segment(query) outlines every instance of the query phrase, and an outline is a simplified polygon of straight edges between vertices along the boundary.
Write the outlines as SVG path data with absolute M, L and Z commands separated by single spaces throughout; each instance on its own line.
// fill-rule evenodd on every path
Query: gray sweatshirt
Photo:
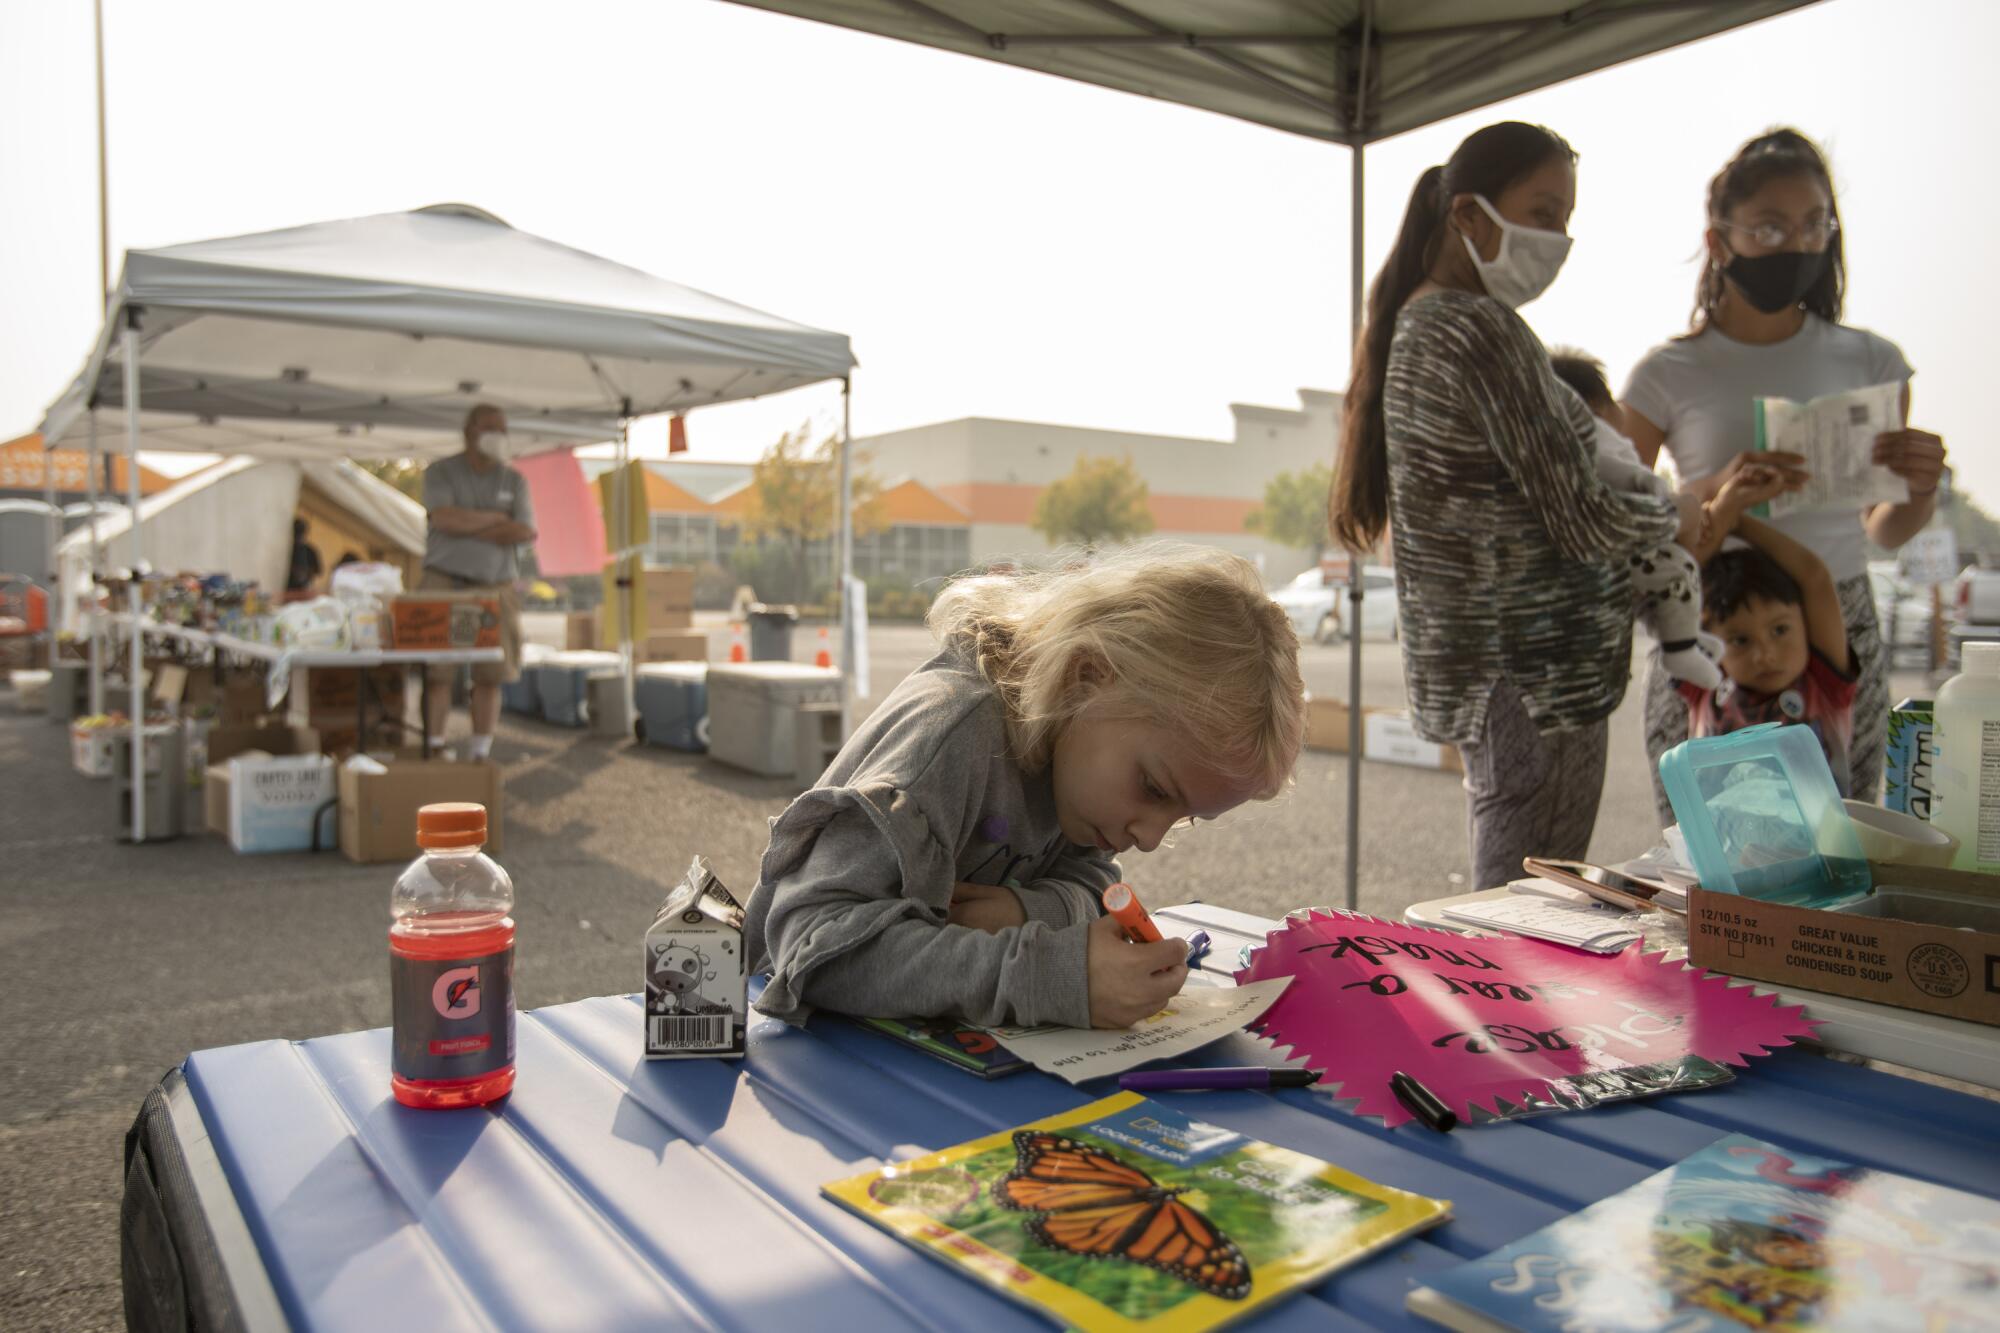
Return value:
M 1086 928 L 1100 913 L 1098 895 L 1120 876 L 1116 862 L 1098 850 L 1068 844 L 1057 825 L 1049 774 L 1025 775 L 1009 754 L 1003 702 L 965 654 L 948 649 L 906 678 L 848 741 L 821 780 L 777 818 L 746 913 L 746 941 L 751 968 L 772 974 L 756 1007 L 772 1016 L 801 1024 L 819 1006 L 859 1016 L 908 1017 L 958 1016 L 978 1024 L 1089 1024 Z M 953 887 L 959 881 L 1012 887 L 1028 920 L 996 934 L 946 923 Z

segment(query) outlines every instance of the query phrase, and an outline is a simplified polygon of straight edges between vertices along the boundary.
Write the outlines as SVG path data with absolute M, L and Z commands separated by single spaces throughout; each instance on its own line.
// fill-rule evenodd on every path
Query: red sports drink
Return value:
M 476 803 L 441 803 L 420 808 L 416 840 L 424 853 L 400 875 L 393 890 L 389 936 L 393 1007 L 392 1093 L 401 1104 L 421 1108 L 449 1108 L 481 1105 L 508 1093 L 514 1082 L 514 1041 L 512 884 L 507 872 L 480 851 L 487 834 L 486 809 Z

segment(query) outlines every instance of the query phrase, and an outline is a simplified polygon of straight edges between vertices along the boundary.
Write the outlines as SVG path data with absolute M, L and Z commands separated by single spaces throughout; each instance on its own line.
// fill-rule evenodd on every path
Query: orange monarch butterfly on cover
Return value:
M 1004 1208 L 1039 1214 L 1025 1225 L 1043 1245 L 1095 1259 L 1122 1259 L 1145 1265 L 1223 1299 L 1242 1300 L 1251 1290 L 1251 1267 L 1239 1248 L 1201 1213 L 1177 1199 L 1181 1190 L 1162 1187 L 1147 1174 L 1077 1140 L 1055 1133 L 1025 1130 L 1013 1134 L 1018 1166 L 994 1186 L 993 1197 Z

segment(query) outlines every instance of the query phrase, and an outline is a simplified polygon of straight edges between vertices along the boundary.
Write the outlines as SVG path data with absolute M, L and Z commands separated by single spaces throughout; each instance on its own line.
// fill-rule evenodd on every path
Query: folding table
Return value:
M 179 1297 L 221 1327 L 351 1329 L 1041 1329 L 1043 1320 L 822 1199 L 820 1184 L 1050 1115 L 1116 1090 L 1073 1087 L 1033 1070 L 989 1082 L 831 1016 L 800 1030 L 762 1021 L 743 1061 L 642 1061 L 640 999 L 622 995 L 553 1006 L 519 1015 L 517 1089 L 496 1107 L 451 1113 L 403 1109 L 389 1097 L 386 1029 L 198 1051 L 151 1095 L 128 1144 L 127 1299 L 146 1328 L 148 1303 Z M 1346 1270 L 1241 1326 L 1263 1330 L 1429 1328 L 1402 1309 L 1411 1286 L 1628 1186 L 1732 1131 L 2000 1197 L 2000 1104 L 1790 1049 L 1753 1062 L 1731 1085 L 1707 1091 L 1437 1134 L 1413 1123 L 1392 1131 L 1348 1113 L 1318 1090 L 1175 1094 L 1163 1099 L 1203 1119 L 1329 1160 L 1372 1179 L 1452 1200 L 1454 1220 Z M 1222 966 L 1273 922 L 1199 905 L 1156 914 L 1176 934 L 1207 928 Z M 1265 1045 L 1240 1033 L 1197 1054 L 1194 1064 L 1271 1062 Z

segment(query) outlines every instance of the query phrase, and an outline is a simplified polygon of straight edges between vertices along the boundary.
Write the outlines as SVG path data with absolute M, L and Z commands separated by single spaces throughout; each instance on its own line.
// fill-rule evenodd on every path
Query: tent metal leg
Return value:
M 1360 836 L 1360 795 L 1363 739 L 1362 702 L 1363 555 L 1359 551 L 1350 553 L 1349 596 L 1349 713 L 1345 906 L 1349 911 L 1357 910 Z M 1351 283 L 1352 355 L 1358 356 L 1364 308 L 1363 247 L 1365 168 L 1365 148 L 1358 140 L 1351 149 Z
M 97 410 L 93 405 L 88 412 L 88 452 L 86 489 L 87 493 L 89 537 L 89 562 L 83 591 L 86 595 L 93 594 L 102 563 L 98 532 L 98 481 L 99 451 Z M 88 632 L 88 694 L 90 711 L 93 716 L 105 713 L 103 664 L 100 652 L 100 628 L 94 606 L 83 618 L 83 626 Z
M 133 628 L 130 655 L 130 723 L 132 776 L 132 841 L 136 844 L 145 841 L 147 787 L 143 747 L 144 725 L 143 633 L 139 625 L 143 607 L 139 576 L 143 561 L 143 529 L 140 512 L 140 473 L 137 461 L 141 400 L 137 315 L 127 310 L 121 340 L 127 432 L 128 500 L 130 511 L 128 538 L 131 572 L 128 595 Z
M 840 625 L 841 716 L 840 733 L 843 743 L 850 732 L 850 716 L 854 661 L 856 657 L 855 626 L 848 606 L 849 584 L 852 574 L 851 390 L 851 377 L 841 380 L 842 419 L 839 458 L 838 576 L 833 594 Z

